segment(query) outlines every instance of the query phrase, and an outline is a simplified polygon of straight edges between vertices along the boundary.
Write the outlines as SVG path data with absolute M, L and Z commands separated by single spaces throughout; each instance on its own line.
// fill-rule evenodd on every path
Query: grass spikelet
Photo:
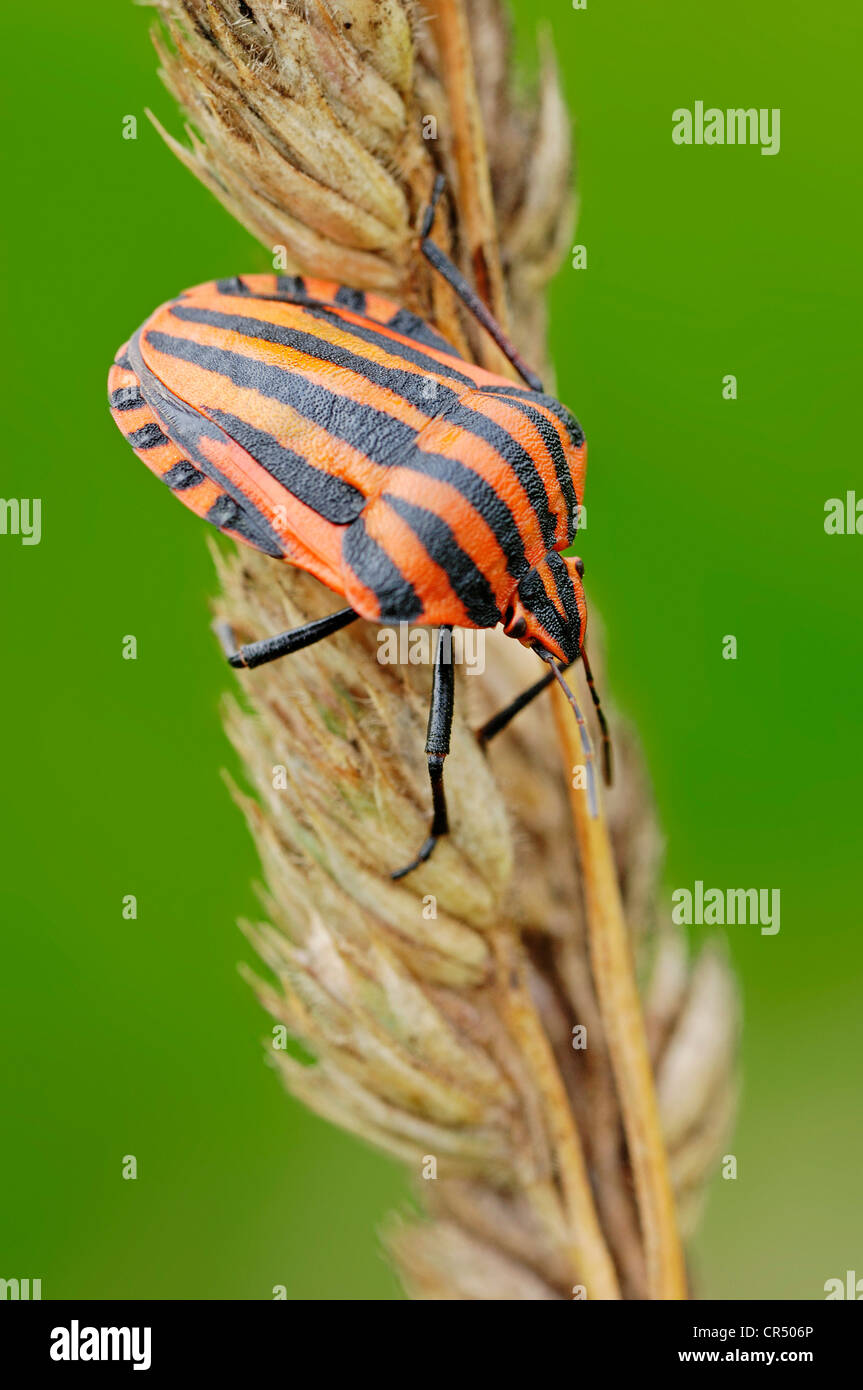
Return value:
M 656 902 L 660 849 L 635 735 L 617 734 L 617 781 L 596 827 L 569 820 L 570 748 L 547 695 L 483 754 L 473 732 L 491 712 L 536 678 L 535 659 L 499 633 L 489 634 L 482 678 L 459 672 L 448 790 L 452 830 L 431 861 L 400 883 L 388 871 L 409 859 L 425 835 L 429 806 L 423 747 L 430 672 L 427 664 L 381 664 L 375 628 L 361 623 L 285 660 L 242 675 L 244 701 L 228 700 L 225 722 L 254 794 L 232 787 L 260 853 L 262 920 L 243 924 L 267 972 L 249 977 L 263 1005 L 313 1060 L 269 1052 L 287 1088 L 317 1113 L 402 1160 L 414 1178 L 426 1215 L 390 1221 L 384 1240 L 412 1298 L 439 1300 L 533 1300 L 587 1298 L 686 1298 L 678 1228 L 690 1233 L 733 1114 L 736 999 L 725 958 L 710 945 L 695 960 Z M 449 192 L 434 229 L 531 359 L 545 359 L 544 288 L 568 242 L 573 214 L 568 121 L 549 44 L 542 41 L 538 90 L 533 100 L 515 98 L 508 31 L 499 0 L 439 0 L 427 7 L 390 0 L 157 0 L 163 23 L 157 42 L 165 82 L 186 114 L 187 143 L 164 137 L 182 160 L 268 249 L 283 248 L 282 269 L 385 291 L 426 316 L 465 353 L 500 370 L 498 350 L 478 334 L 417 252 L 418 222 L 436 172 L 446 172 Z M 332 612 L 334 596 L 313 579 L 248 550 L 227 554 L 213 548 L 221 587 L 217 607 L 242 643 Z

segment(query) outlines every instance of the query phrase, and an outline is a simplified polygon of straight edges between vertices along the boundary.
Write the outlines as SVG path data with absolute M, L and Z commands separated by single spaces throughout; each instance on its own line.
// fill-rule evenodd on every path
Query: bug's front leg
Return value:
M 349 607 L 299 627 L 238 648 L 231 624 L 220 620 L 213 623 L 213 628 L 224 650 L 230 665 L 240 669 L 251 669 L 302 649 L 324 639 L 356 620 L 360 615 Z
M 477 730 L 476 736 L 481 748 L 485 750 L 490 740 L 509 725 L 513 718 L 531 703 L 539 695 L 550 686 L 555 678 L 553 674 L 549 673 L 515 698 Z M 612 785 L 612 747 L 608 723 L 602 708 L 586 652 L 582 650 L 581 657 L 590 694 L 595 708 L 600 729 L 603 752 L 603 772 L 606 785 Z M 560 669 L 568 670 L 572 662 Z
M 553 675 L 549 673 L 515 698 L 486 722 L 477 732 L 476 736 L 481 748 L 485 750 L 490 740 L 509 725 L 513 718 L 531 703 L 539 695 L 550 686 L 554 679 Z
M 451 626 L 442 626 L 439 630 L 427 731 L 426 750 L 433 805 L 433 818 L 429 834 L 414 860 L 391 876 L 393 880 L 399 880 L 411 872 L 430 857 L 439 838 L 448 833 L 449 828 L 443 776 L 444 759 L 449 754 L 453 718 L 455 677 L 452 656 Z

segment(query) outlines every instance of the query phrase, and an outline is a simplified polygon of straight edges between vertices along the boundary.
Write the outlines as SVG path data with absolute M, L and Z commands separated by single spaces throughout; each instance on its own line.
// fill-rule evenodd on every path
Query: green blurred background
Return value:
M 302 1111 L 263 1064 L 260 1040 L 268 1024 L 234 967 L 248 953 L 233 921 L 254 908 L 255 853 L 218 773 L 231 759 L 217 709 L 230 680 L 207 625 L 213 578 L 202 525 L 167 498 L 123 444 L 105 408 L 105 372 L 116 347 L 155 305 L 191 283 L 267 266 L 264 254 L 169 154 L 142 114 L 149 104 L 175 132 L 181 123 L 157 79 L 146 31 L 152 15 L 113 0 L 85 6 L 42 0 L 38 43 L 27 6 L 6 13 L 5 172 L 4 496 L 43 497 L 42 545 L 0 537 L 4 614 L 2 1107 L 0 1276 L 42 1277 L 44 1297 L 268 1298 L 279 1283 L 293 1299 L 386 1299 L 400 1296 L 376 1245 L 376 1226 L 407 1197 L 400 1170 Z M 781 887 L 782 931 L 727 930 L 747 1011 L 737 1182 L 716 1182 L 693 1261 L 702 1297 L 823 1297 L 824 1280 L 863 1268 L 860 1198 L 860 618 L 863 537 L 826 537 L 823 502 L 863 483 L 858 455 L 859 301 L 858 7 L 738 0 L 698 12 L 682 0 L 571 9 L 567 0 L 517 0 L 517 25 L 527 54 L 540 17 L 550 24 L 577 120 L 585 270 L 564 269 L 555 286 L 552 333 L 561 394 L 584 421 L 591 445 L 585 554 L 591 598 L 605 616 L 615 698 L 642 731 L 668 844 L 666 884 Z M 708 105 L 782 108 L 782 152 L 672 145 L 671 111 L 700 99 Z M 138 1155 L 139 1181 L 121 1181 L 122 1155 Z M 125 633 L 137 634 L 139 660 L 119 659 Z M 138 895 L 138 921 L 120 916 L 125 893 Z M 724 374 L 738 376 L 739 399 L 722 400 Z M 120 138 L 126 114 L 138 116 L 137 142 Z M 739 641 L 737 662 L 720 657 L 726 633 Z

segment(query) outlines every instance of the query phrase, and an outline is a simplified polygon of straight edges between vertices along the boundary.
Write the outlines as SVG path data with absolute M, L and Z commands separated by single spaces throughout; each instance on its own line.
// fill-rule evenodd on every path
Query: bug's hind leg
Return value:
M 454 667 L 452 657 L 451 626 L 442 626 L 439 630 L 427 731 L 426 750 L 433 805 L 433 818 L 429 834 L 416 857 L 406 866 L 390 875 L 393 880 L 400 880 L 430 858 L 439 838 L 447 834 L 449 827 L 443 776 L 444 761 L 450 750 L 454 703 Z
M 423 218 L 420 231 L 420 249 L 428 261 L 449 284 L 468 310 L 486 330 L 529 387 L 536 392 L 543 392 L 542 382 L 527 364 L 486 305 L 456 266 L 429 236 L 437 207 L 445 186 L 444 175 L 438 175 L 435 181 L 431 199 Z
M 233 631 L 229 623 L 219 620 L 212 625 L 222 645 L 230 665 L 240 669 L 251 669 L 302 649 L 324 639 L 357 619 L 359 614 L 349 607 L 299 627 L 247 645 L 237 646 Z

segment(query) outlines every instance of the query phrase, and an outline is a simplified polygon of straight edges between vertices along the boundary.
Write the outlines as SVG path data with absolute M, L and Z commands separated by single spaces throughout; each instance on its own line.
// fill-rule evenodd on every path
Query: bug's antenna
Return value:
M 574 694 L 564 679 L 560 669 L 554 659 L 549 655 L 543 655 L 542 659 L 546 660 L 554 677 L 562 689 L 574 712 L 579 729 L 585 761 L 589 810 L 592 820 L 598 817 L 598 807 L 593 754 L 584 718 Z
M 420 235 L 423 239 L 429 236 L 434 220 L 437 208 L 445 188 L 446 180 L 444 175 L 439 173 L 435 179 L 429 203 L 424 214 L 420 230 Z
M 542 392 L 543 388 L 541 380 L 526 363 L 483 301 L 449 257 L 429 238 L 437 206 L 444 191 L 446 180 L 442 174 L 438 174 L 435 180 L 430 202 L 424 213 L 420 229 L 420 251 L 448 283 L 462 302 L 489 334 L 531 390 Z
M 610 786 L 612 782 L 613 765 L 612 756 L 612 746 L 608 724 L 602 708 L 599 695 L 596 688 L 592 671 L 587 656 L 586 650 L 582 649 L 581 656 L 586 679 L 595 708 L 602 735 L 603 759 L 603 770 L 605 785 Z

